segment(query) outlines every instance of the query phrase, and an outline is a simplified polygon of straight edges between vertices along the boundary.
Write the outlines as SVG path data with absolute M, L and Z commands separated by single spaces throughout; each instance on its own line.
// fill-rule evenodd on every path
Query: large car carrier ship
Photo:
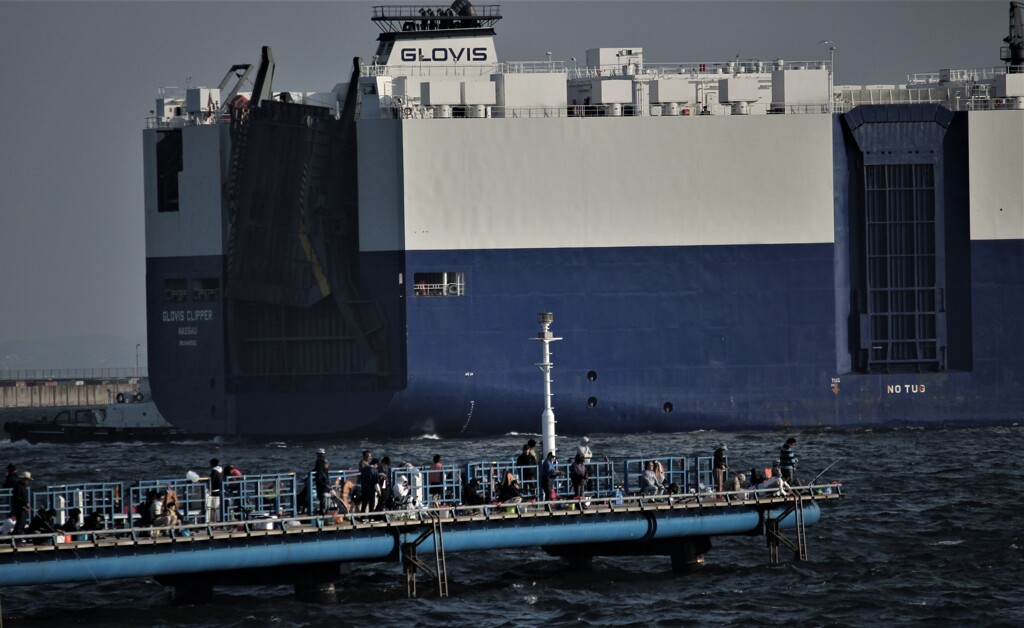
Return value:
M 381 33 L 371 61 L 355 60 L 348 80 L 324 92 L 274 92 L 272 52 L 265 47 L 260 64 L 233 66 L 219 86 L 162 95 L 144 133 L 148 335 L 152 393 L 162 414 L 179 428 L 198 433 L 252 435 L 482 434 L 537 430 L 542 405 L 537 313 L 554 312 L 556 409 L 561 431 L 652 431 L 781 427 L 1009 423 L 1024 419 L 1024 33 L 1021 3 L 1013 2 L 1001 67 L 912 75 L 905 85 L 835 85 L 830 61 L 649 63 L 641 48 L 591 48 L 580 62 L 500 62 L 494 40 L 501 8 L 459 0 L 450 6 L 378 6 L 371 17 Z

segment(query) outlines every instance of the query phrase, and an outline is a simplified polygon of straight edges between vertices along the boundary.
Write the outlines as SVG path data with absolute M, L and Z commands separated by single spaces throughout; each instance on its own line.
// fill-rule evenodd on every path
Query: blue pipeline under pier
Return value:
M 583 561 L 599 555 L 671 555 L 674 568 L 700 563 L 714 536 L 745 535 L 766 537 L 772 561 L 778 560 L 779 547 L 790 547 L 797 559 L 806 558 L 804 526 L 817 524 L 822 514 L 819 504 L 841 498 L 838 484 L 793 489 L 783 496 L 775 489 L 716 494 L 610 497 L 597 499 L 476 506 L 446 507 L 323 517 L 268 518 L 156 528 L 112 529 L 74 535 L 57 534 L 7 538 L 0 548 L 0 587 L 146 577 L 171 586 L 193 589 L 224 582 L 224 574 L 232 574 L 232 583 L 291 583 L 300 586 L 328 587 L 330 594 L 342 564 L 359 561 L 392 561 L 403 564 L 410 595 L 415 595 L 416 571 L 423 571 L 436 581 L 441 596 L 447 593 L 445 562 L 447 554 L 540 546 L 552 554 Z M 783 531 L 794 533 L 795 541 L 788 539 Z

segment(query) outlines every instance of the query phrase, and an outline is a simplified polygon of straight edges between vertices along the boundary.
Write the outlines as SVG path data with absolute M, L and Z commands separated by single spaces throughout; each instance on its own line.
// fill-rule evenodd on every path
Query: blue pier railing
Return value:
M 131 483 L 117 482 L 83 483 L 30 488 L 32 511 L 45 508 L 57 511 L 56 523 L 63 526 L 71 509 L 79 509 L 83 518 L 95 513 L 102 516 L 101 528 L 114 530 L 139 527 L 142 516 L 140 510 L 151 490 L 159 493 L 170 490 L 176 494 L 180 521 L 183 525 L 271 519 L 287 519 L 320 514 L 343 515 L 360 512 L 359 472 L 354 469 L 330 471 L 331 494 L 327 501 L 327 513 L 321 513 L 313 473 L 254 474 L 224 478 L 220 500 L 212 499 L 209 478 L 146 479 Z M 507 461 L 472 461 L 464 465 L 448 464 L 439 469 L 423 466 L 400 466 L 389 470 L 390 488 L 403 479 L 409 483 L 405 500 L 389 499 L 387 494 L 380 495 L 374 511 L 461 507 L 464 503 L 464 487 L 475 479 L 477 490 L 488 505 L 498 502 L 500 484 L 508 473 L 518 478 L 523 501 L 550 501 L 550 496 L 541 495 L 538 467 Z M 592 460 L 588 465 L 588 478 L 584 492 L 585 499 L 604 499 L 640 493 L 640 481 L 646 462 L 660 461 L 664 468 L 666 488 L 673 484 L 684 494 L 710 490 L 713 485 L 712 456 L 646 456 L 617 462 Z M 551 483 L 556 501 L 573 497 L 569 463 L 557 464 L 558 474 Z M 0 513 L 10 513 L 12 490 L 4 489 L 0 491 Z
M 450 464 L 434 470 L 429 465 L 419 466 L 410 465 L 390 468 L 387 473 L 388 480 L 383 494 L 375 489 L 372 511 L 377 512 L 393 507 L 409 507 L 422 508 L 430 506 L 440 506 L 451 507 L 462 503 L 463 471 L 458 465 Z M 365 497 L 358 470 L 348 469 L 328 472 L 332 493 L 328 501 L 328 510 L 362 512 Z M 315 482 L 315 473 L 311 471 L 303 476 L 303 481 L 307 483 L 308 491 L 304 491 L 300 513 L 316 513 L 319 509 L 319 497 Z M 398 505 L 394 496 L 394 487 L 404 478 L 408 485 L 408 494 Z M 351 483 L 345 507 L 341 508 L 341 502 L 345 501 L 345 482 Z
M 5 516 L 11 512 L 11 500 L 13 492 L 12 489 L 7 488 L 5 489 L 0 489 L 0 516 Z
M 476 479 L 477 490 L 486 502 L 496 501 L 500 493 L 500 487 L 508 472 L 519 480 L 521 493 L 524 499 L 537 499 L 540 495 L 538 475 L 538 467 L 534 465 L 518 465 L 513 461 L 482 461 L 467 463 L 465 471 L 466 483 Z
M 485 492 L 490 501 L 495 501 L 500 491 L 500 486 L 509 472 L 518 479 L 523 499 L 544 499 L 540 488 L 539 467 L 534 465 L 519 465 L 512 461 L 483 461 L 467 463 L 465 471 L 466 481 L 476 479 L 481 491 Z M 618 484 L 614 471 L 614 464 L 610 461 L 592 461 L 587 465 L 588 477 L 584 494 L 589 497 L 609 497 L 614 495 Z M 569 463 L 556 464 L 558 474 L 550 484 L 558 498 L 567 498 L 573 495 Z
M 406 469 L 422 478 L 418 501 L 422 506 L 454 506 L 462 502 L 463 472 L 459 465 L 451 464 L 444 464 L 441 469 L 432 469 L 429 465 L 414 467 Z
M 173 490 L 178 500 L 178 507 L 179 517 L 186 523 L 205 522 L 207 518 L 207 496 L 209 492 L 209 481 L 201 481 L 195 482 L 180 478 L 157 480 L 141 480 L 129 487 L 130 501 L 133 515 L 129 522 L 131 526 L 135 526 L 142 514 L 139 510 L 141 504 L 145 502 L 150 491 L 154 491 L 158 494 L 163 491 Z
M 64 525 L 70 510 L 77 509 L 86 517 L 94 513 L 102 516 L 101 527 L 106 528 L 126 527 L 130 518 L 130 508 L 124 500 L 125 492 L 123 482 L 105 482 L 103 483 L 81 483 L 43 487 L 32 491 L 30 502 L 33 506 L 33 512 L 43 509 L 53 509 L 56 513 L 56 524 Z
M 221 504 L 223 521 L 244 520 L 292 515 L 298 512 L 298 486 L 294 473 L 248 475 L 225 478 L 223 483 Z
M 653 456 L 641 458 L 623 460 L 624 491 L 628 493 L 636 493 L 642 491 L 642 478 L 647 462 L 660 463 L 664 470 L 664 476 L 663 484 L 666 489 L 674 484 L 681 493 L 698 492 L 714 486 L 713 463 L 713 456 Z
M 713 461 L 713 457 L 707 456 L 698 456 L 696 459 L 696 467 L 695 471 L 696 479 L 696 485 L 690 487 L 700 491 L 700 485 L 707 487 L 714 487 Z

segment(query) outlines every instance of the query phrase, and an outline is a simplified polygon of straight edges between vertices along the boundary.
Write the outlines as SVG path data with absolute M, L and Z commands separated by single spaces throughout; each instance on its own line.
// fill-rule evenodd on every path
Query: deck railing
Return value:
M 46 369 L 14 369 L 0 370 L 0 385 L 12 385 L 18 383 L 25 385 L 42 385 L 48 382 L 87 382 L 118 380 L 129 380 L 148 377 L 148 367 L 141 366 L 137 368 L 131 367 Z
M 290 519 L 321 514 L 313 473 L 254 474 L 224 478 L 220 502 L 211 499 L 209 478 L 147 479 L 131 483 L 115 482 L 81 483 L 30 488 L 30 504 L 34 511 L 52 508 L 57 512 L 56 524 L 63 526 L 72 507 L 79 509 L 83 517 L 93 513 L 101 513 L 103 529 L 121 529 L 138 527 L 141 507 L 151 489 L 161 493 L 172 489 L 177 495 L 179 516 L 183 525 L 273 519 Z M 333 493 L 327 501 L 327 511 L 342 516 L 352 514 L 363 516 L 392 510 L 396 512 L 437 508 L 463 508 L 465 486 L 472 480 L 487 504 L 495 504 L 499 498 L 501 484 L 508 472 L 518 479 L 523 502 L 556 501 L 571 497 L 573 493 L 568 462 L 556 464 L 558 474 L 551 482 L 555 497 L 541 495 L 539 466 L 518 464 L 508 461 L 473 461 L 464 465 L 446 464 L 440 470 L 426 466 L 402 466 L 389 470 L 391 487 L 404 475 L 409 484 L 408 498 L 397 502 L 382 496 L 377 510 L 365 513 L 358 508 L 357 489 L 348 495 L 351 507 L 340 506 L 345 480 L 358 487 L 360 473 L 354 469 L 332 471 L 328 474 Z M 642 477 L 646 462 L 661 461 L 665 472 L 663 495 L 673 497 L 691 495 L 707 496 L 714 488 L 712 456 L 654 456 L 616 461 L 590 460 L 584 495 L 585 500 L 605 500 L 642 495 Z M 12 491 L 4 488 L 0 493 L 0 512 L 9 513 Z M 744 494 L 758 489 L 744 489 Z

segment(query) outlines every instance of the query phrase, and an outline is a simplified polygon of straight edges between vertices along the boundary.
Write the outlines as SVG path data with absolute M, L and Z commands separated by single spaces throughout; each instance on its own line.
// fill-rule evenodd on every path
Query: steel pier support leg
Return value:
M 778 520 L 770 519 L 766 523 L 766 530 L 765 532 L 766 540 L 769 550 L 769 554 L 770 564 L 775 564 L 779 563 L 780 532 Z
M 675 543 L 670 555 L 673 572 L 680 574 L 691 574 L 696 572 L 705 565 L 704 553 L 711 548 L 710 540 L 705 538 L 689 541 L 679 541 Z

